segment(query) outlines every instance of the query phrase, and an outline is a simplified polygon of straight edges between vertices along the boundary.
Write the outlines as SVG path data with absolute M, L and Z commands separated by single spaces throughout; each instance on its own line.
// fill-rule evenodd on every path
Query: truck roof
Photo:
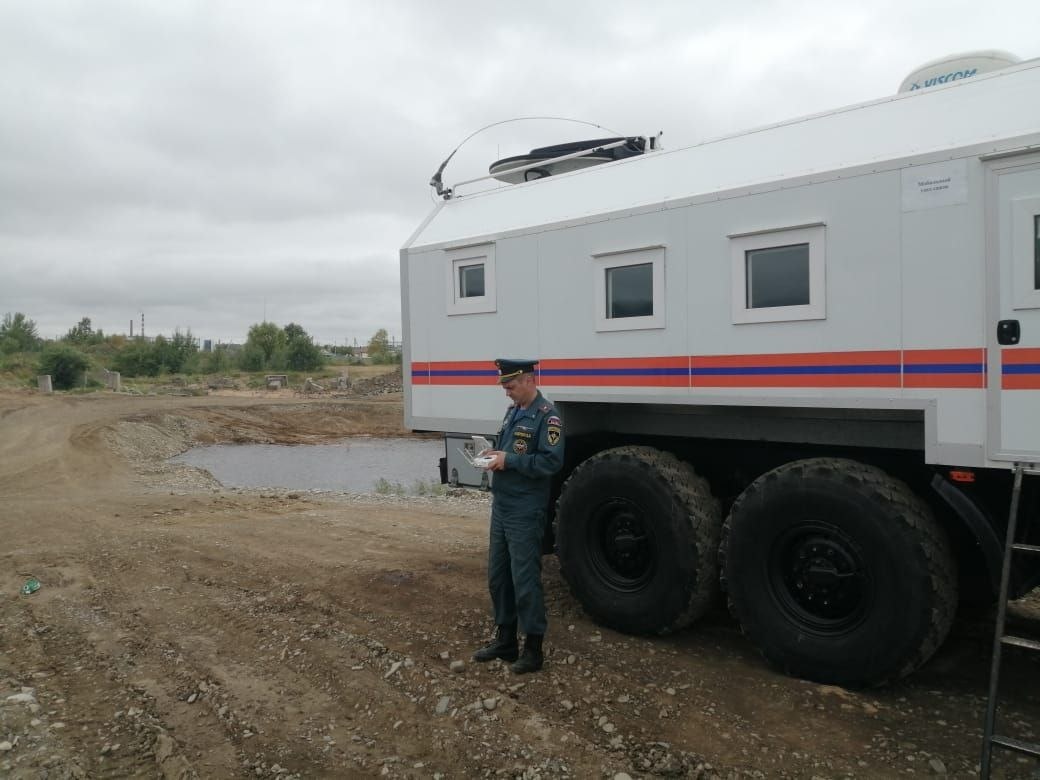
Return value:
M 462 244 L 503 234 L 700 197 L 710 197 L 796 178 L 972 147 L 974 153 L 998 153 L 1018 145 L 1040 143 L 1026 137 L 1040 133 L 1040 59 L 1033 59 L 1006 69 L 926 89 L 908 92 L 705 141 L 685 148 L 652 153 L 579 171 L 471 194 L 462 194 L 438 205 L 403 248 L 407 249 Z

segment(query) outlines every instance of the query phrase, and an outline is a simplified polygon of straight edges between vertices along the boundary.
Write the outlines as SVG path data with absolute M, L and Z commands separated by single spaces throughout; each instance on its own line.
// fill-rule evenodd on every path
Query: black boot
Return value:
M 542 668 L 544 659 L 542 649 L 543 635 L 528 634 L 525 639 L 523 651 L 516 662 L 511 665 L 512 672 L 516 674 L 524 674 L 538 671 Z
M 515 623 L 508 625 L 498 625 L 495 639 L 488 645 L 476 651 L 473 656 L 473 660 L 477 662 L 487 662 L 499 658 L 509 662 L 517 661 L 518 656 L 517 625 Z

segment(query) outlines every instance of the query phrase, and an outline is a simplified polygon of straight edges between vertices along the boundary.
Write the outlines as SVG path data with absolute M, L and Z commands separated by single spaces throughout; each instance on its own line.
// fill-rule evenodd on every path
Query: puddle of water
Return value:
M 322 445 L 288 445 L 246 444 L 212 445 L 193 448 L 171 459 L 172 463 L 184 463 L 208 470 L 221 484 L 230 487 L 305 489 L 357 492 L 375 492 L 379 480 L 398 485 L 412 493 L 417 482 L 439 484 L 438 459 L 444 455 L 444 443 L 438 440 L 363 438 Z

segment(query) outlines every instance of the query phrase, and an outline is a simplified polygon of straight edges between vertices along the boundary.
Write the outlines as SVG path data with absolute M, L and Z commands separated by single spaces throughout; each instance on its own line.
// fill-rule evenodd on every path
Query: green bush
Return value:
M 375 365 L 391 365 L 401 363 L 401 352 L 386 351 L 371 356 L 370 362 Z
M 211 374 L 226 374 L 232 369 L 232 359 L 226 346 L 219 345 L 210 352 L 203 353 L 200 361 L 201 369 L 204 373 Z
M 149 376 L 154 377 L 159 375 L 161 365 L 159 355 L 152 345 L 142 340 L 138 340 L 126 347 L 116 355 L 113 361 L 114 370 L 127 377 Z
M 74 345 L 90 358 L 95 365 L 110 366 L 118 354 L 130 344 L 125 336 L 117 335 L 113 336 L 107 336 L 102 340 L 95 343 L 79 344 Z
M 251 326 L 248 332 L 247 339 L 243 353 L 243 361 L 246 357 L 246 352 L 250 352 L 251 366 L 256 362 L 252 353 L 258 350 L 261 355 L 261 364 L 256 368 L 246 368 L 245 362 L 241 365 L 248 370 L 261 370 L 279 367 L 275 360 L 275 353 L 284 349 L 286 341 L 286 333 L 274 323 L 265 321 Z
M 198 361 L 198 351 L 190 330 L 184 335 L 179 330 L 170 338 L 160 335 L 150 342 L 139 338 L 124 347 L 113 356 L 112 361 L 115 370 L 128 377 L 146 376 L 155 377 L 163 373 L 172 374 L 195 371 Z
M 102 330 L 93 331 L 91 318 L 87 317 L 83 317 L 78 324 L 74 326 L 67 332 L 63 338 L 65 342 L 79 346 L 97 345 L 103 342 L 105 338 Z
M 49 374 L 52 380 L 52 384 L 55 389 L 70 389 L 82 383 L 84 373 L 91 366 L 88 356 L 69 346 L 59 344 L 46 347 L 41 354 L 39 364 L 39 374 Z
M 0 350 L 0 386 L 35 387 L 38 373 L 39 352 L 21 352 L 10 354 L 5 354 Z
M 19 352 L 26 352 L 39 350 L 41 342 L 37 330 L 35 322 L 27 317 L 21 312 L 5 314 L 0 325 L 0 354 L 11 354 Z
M 197 347 L 190 330 L 183 334 L 177 329 L 170 340 L 162 336 L 157 336 L 152 345 L 162 369 L 169 373 L 177 373 L 190 370 L 195 367 L 197 352 Z
M 266 362 L 264 353 L 262 349 L 255 345 L 247 342 L 239 354 L 238 360 L 239 366 L 243 371 L 254 372 L 264 370 Z

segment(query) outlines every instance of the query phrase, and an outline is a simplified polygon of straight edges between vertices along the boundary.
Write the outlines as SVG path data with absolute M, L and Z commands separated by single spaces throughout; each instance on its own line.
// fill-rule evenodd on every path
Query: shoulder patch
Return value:
M 562 419 L 558 416 L 554 415 L 547 418 L 547 425 L 558 426 L 562 426 Z

